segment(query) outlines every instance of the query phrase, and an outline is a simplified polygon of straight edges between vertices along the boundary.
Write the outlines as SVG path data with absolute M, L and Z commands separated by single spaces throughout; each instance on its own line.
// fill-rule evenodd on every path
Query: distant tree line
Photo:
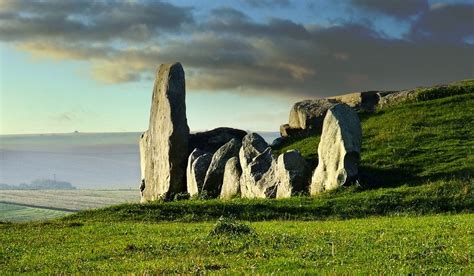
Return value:
M 38 190 L 55 189 L 68 190 L 77 189 L 71 183 L 64 181 L 60 181 L 48 179 L 37 179 L 35 180 L 34 180 L 29 183 L 21 183 L 17 185 L 12 185 L 0 183 L 0 190 L 12 190 L 10 189 L 19 190 Z

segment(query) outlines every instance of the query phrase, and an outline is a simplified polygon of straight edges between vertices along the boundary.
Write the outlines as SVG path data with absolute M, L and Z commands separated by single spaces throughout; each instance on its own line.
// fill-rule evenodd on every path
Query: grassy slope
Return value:
M 474 113 L 474 81 L 467 81 L 453 84 L 448 88 L 442 89 L 438 88 L 421 90 L 417 98 L 408 103 L 400 104 L 379 110 L 372 114 L 361 114 L 363 131 L 362 166 L 362 183 L 369 187 L 385 187 L 406 185 L 415 185 L 443 179 L 471 179 L 474 172 Z M 277 154 L 293 148 L 299 149 L 303 156 L 309 159 L 315 159 L 317 155 L 317 143 L 320 137 L 309 137 L 290 141 L 274 151 Z
M 360 187 L 351 186 L 332 192 L 324 193 L 316 198 L 298 197 L 285 200 L 254 200 L 236 199 L 226 202 L 216 200 L 204 201 L 197 200 L 143 205 L 123 205 L 95 211 L 82 212 L 67 219 L 118 220 L 151 220 L 160 221 L 167 220 L 192 221 L 217 219 L 222 214 L 230 215 L 247 220 L 281 219 L 305 219 L 346 218 L 405 213 L 428 214 L 444 212 L 474 212 L 474 200 L 472 175 L 474 171 L 474 96 L 474 81 L 460 85 L 466 89 L 456 89 L 446 91 L 437 89 L 425 89 L 419 99 L 408 103 L 388 107 L 369 115 L 361 115 L 363 130 L 363 144 Z M 318 136 L 289 141 L 279 149 L 275 149 L 276 153 L 295 148 L 300 150 L 304 157 L 312 161 L 316 157 Z
M 318 272 L 403 274 L 414 273 L 472 273 L 473 233 L 474 214 L 444 216 L 368 218 L 342 221 L 283 222 L 274 221 L 249 223 L 254 232 L 247 234 L 230 234 L 223 232 L 217 235 L 209 235 L 213 227 L 213 223 L 186 223 L 170 222 L 164 223 L 102 222 L 66 223 L 68 222 L 0 225 L 0 267 L 3 272 L 107 272 L 118 271 L 123 272 L 190 273 L 206 271 L 211 272 Z
M 364 135 L 360 187 L 354 186 L 322 194 L 316 198 L 298 197 L 285 200 L 251 200 L 237 199 L 225 202 L 196 200 L 146 204 L 126 204 L 103 209 L 81 212 L 63 219 L 44 223 L 0 224 L 0 266 L 4 272 L 23 271 L 49 272 L 70 271 L 142 271 L 165 272 L 234 271 L 260 272 L 279 271 L 331 271 L 350 273 L 362 272 L 423 273 L 457 272 L 472 273 L 473 239 L 474 204 L 472 176 L 474 165 L 472 154 L 474 135 L 474 95 L 470 84 L 471 93 L 433 90 L 427 92 L 412 102 L 383 109 L 370 116 L 362 115 Z M 270 220 L 275 221 L 251 222 L 255 234 L 209 236 L 213 221 L 222 215 L 233 216 L 241 220 L 257 221 Z M 287 143 L 286 149 L 297 148 L 310 160 L 315 158 L 317 136 Z M 334 218 L 353 218 L 392 214 L 388 217 L 376 217 L 339 221 L 301 221 Z M 469 214 L 410 217 L 414 214 L 457 213 L 462 212 Z M 444 97 L 433 96 L 433 91 Z

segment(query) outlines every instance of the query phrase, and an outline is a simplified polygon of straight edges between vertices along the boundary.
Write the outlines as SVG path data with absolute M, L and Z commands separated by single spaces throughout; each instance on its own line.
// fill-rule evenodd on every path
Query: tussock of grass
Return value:
M 254 232 L 252 228 L 248 225 L 243 223 L 237 222 L 235 219 L 221 216 L 210 233 L 211 236 L 226 235 L 233 235 L 235 236 L 252 234 Z

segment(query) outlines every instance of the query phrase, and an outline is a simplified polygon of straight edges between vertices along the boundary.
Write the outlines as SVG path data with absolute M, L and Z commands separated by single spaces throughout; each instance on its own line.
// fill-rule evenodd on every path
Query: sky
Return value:
M 186 75 L 186 99 L 188 123 L 193 132 L 225 126 L 257 131 L 278 131 L 279 125 L 287 122 L 290 108 L 296 101 L 367 90 L 397 90 L 445 83 L 474 77 L 474 1 L 383 0 L 300 1 L 294 0 L 229 0 L 125 1 L 0 0 L 0 134 L 56 133 L 73 132 L 118 132 L 141 131 L 147 130 L 154 76 L 161 63 L 182 62 Z

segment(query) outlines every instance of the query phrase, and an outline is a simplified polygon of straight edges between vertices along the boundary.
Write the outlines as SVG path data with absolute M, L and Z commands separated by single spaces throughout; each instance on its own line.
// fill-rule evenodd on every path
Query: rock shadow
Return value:
M 371 166 L 363 165 L 359 167 L 359 174 L 358 181 L 362 189 L 390 188 L 398 187 L 405 185 L 415 186 L 421 184 L 424 180 L 418 176 L 413 169 L 407 168 L 402 169 L 398 168 L 379 168 Z

